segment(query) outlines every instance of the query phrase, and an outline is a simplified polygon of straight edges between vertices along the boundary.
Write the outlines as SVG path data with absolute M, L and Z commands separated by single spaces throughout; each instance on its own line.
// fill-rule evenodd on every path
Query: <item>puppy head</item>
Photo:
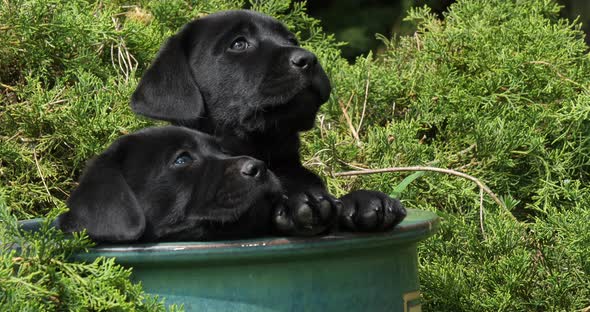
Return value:
M 142 78 L 132 98 L 132 108 L 139 114 L 200 128 L 231 130 L 239 134 L 260 133 L 294 133 L 312 128 L 318 108 L 328 100 L 331 89 L 328 78 L 314 54 L 300 47 L 295 36 L 275 19 L 252 11 L 239 10 L 216 13 L 189 23 L 177 34 L 168 40 Z
M 74 190 L 68 202 L 70 210 L 59 218 L 59 227 L 66 232 L 79 231 L 86 228 L 90 237 L 98 241 L 122 242 L 129 241 L 189 240 L 226 238 L 238 235 L 242 236 L 255 235 L 270 228 L 270 206 L 280 192 L 280 186 L 274 174 L 267 170 L 263 162 L 249 157 L 230 157 L 221 153 L 213 137 L 178 126 L 146 129 L 120 138 L 90 164 L 81 178 L 78 188 Z

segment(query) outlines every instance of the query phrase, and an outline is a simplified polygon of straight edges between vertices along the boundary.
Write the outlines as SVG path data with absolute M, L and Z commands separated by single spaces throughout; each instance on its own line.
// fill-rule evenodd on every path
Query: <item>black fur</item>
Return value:
M 284 234 L 315 234 L 325 232 L 338 222 L 342 202 L 329 194 L 320 178 L 302 166 L 299 154 L 300 143 L 299 132 L 311 129 L 320 106 L 328 100 L 331 89 L 329 79 L 314 54 L 300 47 L 294 35 L 275 19 L 255 12 L 240 10 L 212 14 L 189 23 L 167 41 L 150 67 L 145 73 L 132 97 L 131 106 L 138 114 L 194 128 L 218 137 L 223 148 L 233 155 L 248 155 L 264 161 L 280 180 L 286 197 L 274 210 L 276 227 Z M 353 230 L 379 230 L 392 227 L 404 218 L 405 210 L 399 202 L 380 192 L 357 191 L 347 195 L 345 211 L 356 216 L 346 228 Z M 370 223 L 362 217 L 375 210 L 382 218 Z M 362 201 L 368 197 L 377 199 L 382 205 L 369 204 Z
M 281 193 L 278 178 L 260 161 L 247 156 L 231 157 L 222 153 L 216 139 L 210 136 L 187 128 L 170 126 L 158 128 L 148 128 L 120 138 L 105 151 L 90 162 L 77 187 L 68 200 L 69 211 L 58 218 L 58 227 L 67 232 L 86 230 L 93 240 L 103 242 L 163 241 L 168 240 L 206 240 L 249 237 L 270 234 L 272 230 L 271 210 Z

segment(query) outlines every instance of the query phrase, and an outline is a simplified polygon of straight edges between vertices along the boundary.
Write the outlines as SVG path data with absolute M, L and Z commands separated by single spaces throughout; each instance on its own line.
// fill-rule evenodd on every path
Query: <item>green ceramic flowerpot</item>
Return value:
M 90 261 L 99 256 L 116 257 L 118 263 L 133 268 L 133 278 L 141 283 L 147 292 L 166 298 L 166 304 L 184 304 L 186 311 L 394 311 L 420 312 L 417 248 L 417 243 L 431 235 L 437 230 L 439 219 L 434 213 L 410 209 L 405 220 L 391 232 L 371 234 L 346 234 L 309 238 L 267 238 L 244 240 L 212 242 L 189 242 L 125 245 L 103 245 L 93 248 L 87 253 L 75 255 L 76 260 Z

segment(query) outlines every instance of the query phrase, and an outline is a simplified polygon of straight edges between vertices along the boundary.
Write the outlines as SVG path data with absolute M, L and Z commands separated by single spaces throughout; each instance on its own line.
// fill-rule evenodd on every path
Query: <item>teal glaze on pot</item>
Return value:
M 186 311 L 390 311 L 420 312 L 417 248 L 417 243 L 433 234 L 438 227 L 439 219 L 433 212 L 409 209 L 406 219 L 392 231 L 384 233 L 364 234 L 342 234 L 310 238 L 267 238 L 231 241 L 209 242 L 186 242 L 128 245 L 103 245 L 90 249 L 88 253 L 74 255 L 76 260 L 90 261 L 100 256 L 116 258 L 118 263 L 133 268 L 133 280 L 141 282 L 146 292 L 164 297 L 167 304 L 184 304 Z

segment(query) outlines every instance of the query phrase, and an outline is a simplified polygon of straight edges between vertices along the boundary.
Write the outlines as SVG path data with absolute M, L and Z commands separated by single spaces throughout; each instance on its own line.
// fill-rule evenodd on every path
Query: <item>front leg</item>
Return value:
M 328 232 L 331 228 L 337 224 L 339 214 L 342 204 L 338 199 L 328 193 L 322 181 L 319 177 L 300 165 L 289 168 L 283 168 L 273 169 L 279 178 L 285 190 L 283 200 L 279 202 L 274 211 L 274 215 L 273 219 L 276 229 L 280 234 L 289 235 L 302 235 L 307 236 L 316 235 Z
M 356 232 L 367 232 L 384 231 L 389 229 L 400 223 L 406 217 L 406 210 L 399 200 L 392 198 L 386 194 L 376 191 L 362 190 L 358 190 L 343 196 L 340 199 L 343 205 L 340 215 L 339 225 L 341 229 Z

